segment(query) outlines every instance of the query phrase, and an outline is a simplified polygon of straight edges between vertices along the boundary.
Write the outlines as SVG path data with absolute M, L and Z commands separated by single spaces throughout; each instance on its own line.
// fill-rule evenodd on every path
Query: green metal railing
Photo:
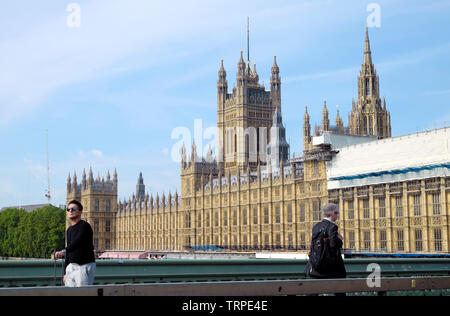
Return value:
M 306 265 L 306 260 L 256 259 L 210 260 L 177 260 L 166 259 L 162 260 L 117 260 L 97 261 L 97 268 L 95 280 L 95 285 L 138 283 L 198 282 L 239 281 L 266 280 L 292 280 L 305 278 L 304 270 Z M 348 278 L 367 278 L 373 271 L 367 268 L 374 263 L 380 266 L 381 277 L 441 276 L 450 276 L 450 258 L 420 258 L 408 259 L 373 258 L 369 259 L 344 259 Z M 14 287 L 53 286 L 61 284 L 62 266 L 62 261 L 43 260 L 39 261 L 0 261 L 0 287 Z

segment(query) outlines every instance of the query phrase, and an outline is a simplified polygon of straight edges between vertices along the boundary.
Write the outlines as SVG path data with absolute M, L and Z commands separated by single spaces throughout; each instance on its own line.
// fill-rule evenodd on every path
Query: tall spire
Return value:
M 195 166 L 195 164 L 197 161 L 197 147 L 195 143 L 195 139 L 194 139 L 192 144 L 191 153 L 191 161 L 190 159 L 191 164 Z
M 223 57 L 221 60 L 221 65 L 218 74 L 217 88 L 218 90 L 218 102 L 219 102 L 223 103 L 225 100 L 225 96 L 228 91 L 227 74 L 225 70 L 223 62 Z
M 311 138 L 311 134 L 310 117 L 308 111 L 307 104 L 305 107 L 304 121 L 303 126 L 303 149 L 304 151 L 308 150 L 309 145 Z
M 139 199 L 144 200 L 145 198 L 145 186 L 142 174 L 142 172 L 140 172 L 138 179 L 138 181 L 136 187 L 136 198 Z
M 222 83 L 226 81 L 226 70 L 225 70 L 223 62 L 224 62 L 223 57 L 221 60 L 221 65 L 219 71 L 219 82 Z
M 322 114 L 322 122 L 321 127 L 322 131 L 329 131 L 330 124 L 329 119 L 329 113 L 326 104 L 326 99 L 324 102 L 324 106 Z
M 186 160 L 186 149 L 184 141 L 183 140 L 183 144 L 181 150 L 181 159 L 182 167 L 184 168 L 187 161 Z
M 352 101 L 352 111 L 349 117 L 349 130 L 351 134 L 358 135 L 376 136 L 380 139 L 390 137 L 389 129 L 390 125 L 386 117 L 386 111 L 382 106 L 382 101 L 380 97 L 380 91 L 379 78 L 372 60 L 370 42 L 368 29 L 366 26 L 365 44 L 363 62 L 360 73 L 358 77 L 358 98 L 356 102 Z
M 363 63 L 367 65 L 372 65 L 371 51 L 370 44 L 369 36 L 368 32 L 368 28 L 366 25 L 366 35 L 365 42 L 364 57 L 364 61 Z
M 271 93 L 272 105 L 274 109 L 277 107 L 281 107 L 281 80 L 279 74 L 279 68 L 277 64 L 277 62 L 276 55 L 274 55 L 274 62 L 271 71 L 271 76 L 270 80 L 271 86 Z
M 243 50 L 241 50 L 240 53 L 240 59 L 238 63 L 238 73 L 237 77 L 244 77 L 245 74 L 246 64 L 243 57 Z
M 337 110 L 336 123 L 336 127 L 339 133 L 344 133 L 344 127 L 342 118 L 340 116 L 339 109 Z
M 256 63 L 254 63 L 254 67 L 252 75 L 253 75 L 254 80 L 258 83 L 259 83 L 259 76 L 256 70 Z
M 272 74 L 279 74 L 279 68 L 277 64 L 277 58 L 275 53 L 274 58 L 274 62 L 272 68 Z
M 76 189 L 77 184 L 77 180 L 76 171 L 74 171 L 73 180 L 73 185 L 72 183 L 73 187 L 75 187 Z
M 270 141 L 267 147 L 268 160 L 276 169 L 282 163 L 286 162 L 289 158 L 289 145 L 286 140 L 285 128 L 282 122 L 282 116 L 281 109 L 277 106 L 274 113 L 272 120 L 273 121 L 272 126 L 270 130 Z
M 304 122 L 308 122 L 309 123 L 310 116 L 309 115 L 307 105 L 305 105 L 305 111 L 304 118 Z
M 71 181 L 70 172 L 67 179 L 67 193 L 70 193 L 71 191 Z
M 250 62 L 250 32 L 249 19 L 251 18 L 247 17 L 247 61 Z
M 92 167 L 90 167 L 89 175 L 89 179 L 88 181 L 90 185 L 92 185 L 94 181 Z

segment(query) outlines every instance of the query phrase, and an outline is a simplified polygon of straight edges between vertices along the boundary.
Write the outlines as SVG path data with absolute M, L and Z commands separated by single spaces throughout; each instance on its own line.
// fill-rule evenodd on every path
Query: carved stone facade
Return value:
M 367 196 L 358 195 L 358 188 L 353 188 L 353 195 L 346 194 L 343 189 L 329 191 L 330 200 L 340 205 L 341 217 L 337 223 L 344 238 L 344 247 L 355 250 L 385 251 L 392 252 L 449 252 L 449 230 L 448 213 L 450 197 L 449 178 L 439 177 L 414 181 L 407 181 L 396 183 L 369 186 L 365 188 L 368 192 Z

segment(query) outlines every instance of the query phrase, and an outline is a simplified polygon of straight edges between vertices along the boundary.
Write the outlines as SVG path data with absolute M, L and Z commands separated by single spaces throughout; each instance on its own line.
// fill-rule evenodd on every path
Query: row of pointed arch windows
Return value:
M 365 135 L 371 136 L 382 135 L 383 133 L 383 125 L 381 117 L 377 119 L 377 127 L 374 126 L 374 118 L 371 116 L 365 116 L 363 120 L 363 129 L 362 133 Z M 378 131 L 377 133 L 377 129 L 378 127 Z
M 363 130 L 366 135 L 368 135 L 372 136 L 374 133 L 373 134 L 374 129 L 373 122 L 373 118 L 371 117 L 364 117 L 364 123 Z

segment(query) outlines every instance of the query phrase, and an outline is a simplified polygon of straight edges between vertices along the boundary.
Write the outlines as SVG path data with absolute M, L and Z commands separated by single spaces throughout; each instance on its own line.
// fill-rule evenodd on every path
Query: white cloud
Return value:
M 40 180 L 44 179 L 45 181 L 45 177 L 47 172 L 47 168 L 43 165 L 33 161 L 30 159 L 24 159 L 23 161 L 26 166 L 27 166 L 27 170 L 32 174 L 35 179 Z
M 91 159 L 96 158 L 100 158 L 104 155 L 103 154 L 100 150 L 96 149 L 94 149 L 92 150 L 87 152 L 83 151 L 80 151 L 78 154 L 78 158 L 81 160 Z
M 87 157 L 87 153 L 86 153 L 82 151 L 81 150 L 78 154 L 79 158 L 84 159 L 88 158 Z
M 94 156 L 98 158 L 102 157 L 103 153 L 99 150 L 94 149 L 94 150 L 91 151 L 91 152 Z

